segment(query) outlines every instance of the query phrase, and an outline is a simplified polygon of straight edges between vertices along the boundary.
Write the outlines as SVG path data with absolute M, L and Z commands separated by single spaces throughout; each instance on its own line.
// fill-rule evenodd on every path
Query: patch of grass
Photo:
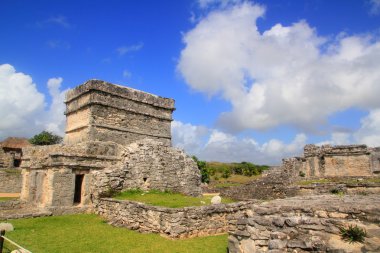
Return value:
M 333 182 L 328 179 L 317 179 L 315 180 L 306 180 L 298 181 L 297 184 L 300 185 L 306 185 L 319 184 L 329 183 Z
M 0 202 L 2 202 L 16 199 L 18 198 L 12 197 L 0 197 Z
M 250 176 L 250 177 L 242 175 L 236 175 L 234 174 L 232 175 L 228 178 L 223 178 L 216 173 L 217 179 L 216 181 L 213 177 L 210 184 L 213 186 L 218 187 L 215 185 L 222 184 L 231 184 L 240 185 L 245 184 L 258 179 L 262 176 L 260 175 Z
M 343 190 L 338 188 L 334 188 L 330 190 L 330 193 L 340 196 L 343 196 L 345 194 Z
M 33 252 L 46 253 L 56 252 L 59 253 L 90 253 L 94 252 L 111 253 L 152 253 L 161 252 L 165 253 L 176 252 L 194 253 L 203 252 L 207 249 L 207 253 L 225 253 L 227 245 L 227 235 L 222 235 L 179 240 L 172 240 L 164 238 L 157 234 L 143 234 L 123 228 L 112 227 L 95 215 L 82 214 L 80 215 L 75 215 L 44 217 L 28 219 L 21 219 L 9 221 L 14 225 L 15 230 L 6 234 L 11 239 Z
M 301 177 L 305 177 L 306 176 L 305 172 L 301 171 L 299 171 L 299 176 Z
M 21 174 L 21 169 L 4 169 L 3 171 L 7 173 L 20 174 Z
M 135 190 L 130 190 L 122 192 L 114 196 L 115 199 L 124 200 L 129 200 L 133 201 L 142 202 L 150 205 L 167 207 L 172 208 L 177 208 L 193 206 L 199 206 L 210 205 L 212 196 L 207 196 L 197 197 L 187 196 L 179 193 L 165 192 L 160 191 L 156 190 L 152 190 L 148 192 L 143 191 L 138 189 L 133 189 Z M 232 203 L 233 200 L 226 198 L 222 198 L 222 203 Z
M 224 183 L 218 183 L 214 185 L 212 185 L 216 188 L 226 188 L 231 187 L 243 185 L 241 183 L 227 182 Z
M 380 177 L 375 177 L 371 178 L 363 178 L 360 180 L 359 180 L 355 178 L 350 179 L 344 178 L 326 178 L 311 180 L 306 180 L 298 181 L 297 184 L 300 185 L 322 184 L 327 183 L 340 183 L 347 184 L 366 183 L 380 183 Z
M 362 180 L 352 179 L 343 180 L 343 183 L 351 184 L 364 183 L 380 183 L 380 177 L 376 177 L 372 178 L 363 178 Z
M 347 241 L 350 243 L 362 243 L 365 241 L 365 237 L 367 237 L 367 232 L 363 229 L 357 226 L 358 225 L 352 226 L 354 225 L 349 225 L 348 228 L 340 227 L 340 233 L 342 240 Z

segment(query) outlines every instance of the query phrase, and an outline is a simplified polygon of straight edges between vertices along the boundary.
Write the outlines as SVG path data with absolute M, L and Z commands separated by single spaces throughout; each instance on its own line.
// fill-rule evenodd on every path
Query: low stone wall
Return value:
M 24 203 L 18 200 L 10 200 L 6 201 L 0 201 L 0 212 L 4 211 L 5 210 L 15 210 L 20 208 L 23 207 Z
M 252 210 L 248 218 L 244 218 L 237 220 L 235 231 L 230 231 L 229 242 L 229 253 L 282 252 L 303 252 L 307 251 L 318 252 L 380 252 L 380 196 L 376 195 L 362 196 L 350 196 L 340 197 L 328 195 L 319 195 L 317 196 L 299 197 L 277 200 L 259 205 L 253 205 Z M 350 244 L 341 240 L 339 233 L 339 227 L 346 227 L 349 225 L 356 225 L 366 230 L 368 235 L 364 243 Z
M 297 195 L 301 195 L 303 196 L 307 195 L 328 194 L 332 193 L 333 190 L 337 190 L 345 194 L 354 195 L 380 194 L 380 183 L 363 183 L 359 182 L 355 183 L 341 183 L 325 183 L 306 185 L 302 185 L 298 186 Z
M 222 204 L 198 207 L 170 208 L 151 206 L 141 203 L 123 200 L 124 201 L 108 198 L 104 198 L 99 200 L 95 207 L 96 213 L 102 216 L 112 225 L 124 227 L 142 232 L 158 233 L 171 238 L 184 238 L 224 233 L 228 231 L 233 231 L 238 218 L 246 217 L 248 212 L 251 208 L 253 201 L 249 201 L 226 204 Z
M 17 193 L 21 192 L 22 183 L 22 179 L 21 170 L 17 169 L 8 169 L 6 170 L 0 170 L 0 193 Z

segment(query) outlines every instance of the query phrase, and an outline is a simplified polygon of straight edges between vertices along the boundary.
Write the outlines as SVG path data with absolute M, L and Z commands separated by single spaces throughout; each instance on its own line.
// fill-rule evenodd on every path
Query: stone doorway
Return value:
M 84 175 L 82 174 L 76 174 L 75 177 L 75 185 L 74 200 L 74 204 L 80 204 L 82 200 L 82 188 Z

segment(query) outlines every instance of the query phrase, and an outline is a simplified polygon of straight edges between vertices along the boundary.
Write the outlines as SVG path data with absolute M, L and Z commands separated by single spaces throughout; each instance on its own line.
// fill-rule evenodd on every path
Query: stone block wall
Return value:
M 13 156 L 9 153 L 5 153 L 1 147 L 0 149 L 0 168 L 12 168 L 13 166 L 13 160 L 14 162 Z
M 22 180 L 21 170 L 17 169 L 7 169 L 9 170 L 0 169 L 0 193 L 19 193 L 21 192 Z
M 253 202 L 242 202 L 227 204 L 222 204 L 198 207 L 170 208 L 150 206 L 142 203 L 124 200 L 117 200 L 108 198 L 104 198 L 99 200 L 95 208 L 96 213 L 102 216 L 112 225 L 117 226 L 124 227 L 142 232 L 157 233 L 172 238 L 184 238 L 209 235 L 223 233 L 234 230 L 234 227 L 238 218 L 245 217 Z
M 40 146 L 25 148 L 22 166 L 23 169 L 22 174 L 23 178 L 22 182 L 21 199 L 35 206 L 52 208 L 57 207 L 86 206 L 91 206 L 91 186 L 92 172 L 95 170 L 101 170 L 107 167 L 111 167 L 118 166 L 121 160 L 119 157 L 121 148 L 118 144 L 109 142 L 84 142 L 72 145 L 61 145 Z M 83 175 L 83 180 L 81 183 L 81 199 L 80 203 L 74 203 L 75 185 L 75 180 L 77 175 Z
M 71 144 L 86 141 L 112 141 L 123 145 L 128 144 L 147 137 L 159 140 L 169 147 L 171 144 L 171 129 L 172 113 L 174 110 L 174 99 L 164 98 L 144 92 L 98 80 L 91 80 L 67 92 L 66 97 L 66 113 L 67 119 L 65 143 Z
M 379 164 L 380 154 L 380 150 L 377 148 L 369 148 L 365 145 L 357 145 L 335 146 L 326 145 L 319 147 L 315 145 L 306 145 L 304 149 L 304 157 L 296 157 L 285 159 L 283 161 L 283 168 L 288 171 L 291 176 L 298 176 L 301 172 L 304 177 L 345 177 L 349 176 L 354 177 L 368 177 L 380 172 Z
M 129 189 L 134 189 L 138 188 L 144 190 L 156 189 L 161 190 L 170 190 L 174 192 L 179 192 L 187 195 L 198 196 L 201 194 L 200 179 L 200 173 L 195 162 L 191 157 L 187 155 L 181 150 L 166 146 L 160 142 L 148 139 L 144 139 L 125 147 L 122 157 L 122 166 L 118 167 L 112 167 L 102 171 L 94 172 L 94 184 L 98 192 L 106 192 L 111 189 L 119 191 Z
M 291 198 L 284 200 L 277 200 L 259 205 L 253 205 L 252 214 L 247 218 L 239 219 L 236 224 L 236 230 L 230 231 L 229 242 L 229 253 L 282 252 L 380 252 L 380 198 L 378 195 L 360 196 L 352 196 L 338 197 L 329 195 L 318 195 L 320 196 L 299 197 Z M 341 240 L 339 233 L 339 228 L 348 226 L 355 225 L 366 230 L 368 234 L 364 244 L 350 244 Z

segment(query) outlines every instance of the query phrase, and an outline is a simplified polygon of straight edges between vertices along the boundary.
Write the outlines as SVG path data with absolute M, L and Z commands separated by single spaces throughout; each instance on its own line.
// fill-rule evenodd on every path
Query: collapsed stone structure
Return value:
M 16 168 L 20 167 L 21 163 L 22 152 L 22 148 L 26 147 L 31 146 L 31 145 L 28 140 L 24 138 L 10 137 L 1 142 L 0 143 L 0 169 L 3 168 Z
M 98 197 L 114 191 L 134 188 L 170 190 L 196 196 L 201 194 L 199 171 L 194 161 L 182 151 L 171 147 L 171 136 L 170 127 L 174 105 L 174 100 L 160 97 L 140 91 L 97 80 L 91 80 L 66 93 L 66 113 L 67 118 L 66 133 L 64 144 L 24 148 L 22 168 L 23 179 L 21 195 L 21 200 L 39 207 L 60 211 L 83 209 L 89 208 Z
M 230 231 L 229 242 L 229 252 L 234 253 L 279 252 L 380 252 L 380 228 L 379 224 L 380 214 L 380 199 L 378 195 L 358 196 L 346 196 L 342 197 L 330 195 L 309 196 L 280 199 L 258 205 L 252 205 L 252 210 L 247 217 L 243 217 L 236 222 L 236 230 Z M 344 242 L 340 237 L 340 228 L 347 228 L 349 225 L 356 226 L 367 231 L 367 236 L 364 243 L 352 243 Z
M 380 147 L 370 148 L 365 145 L 346 145 L 338 146 L 324 145 L 320 147 L 315 145 L 306 145 L 304 148 L 304 156 L 283 159 L 283 167 L 285 171 L 291 175 L 296 176 L 300 175 L 306 177 L 336 177 L 359 176 L 373 176 L 380 173 Z

